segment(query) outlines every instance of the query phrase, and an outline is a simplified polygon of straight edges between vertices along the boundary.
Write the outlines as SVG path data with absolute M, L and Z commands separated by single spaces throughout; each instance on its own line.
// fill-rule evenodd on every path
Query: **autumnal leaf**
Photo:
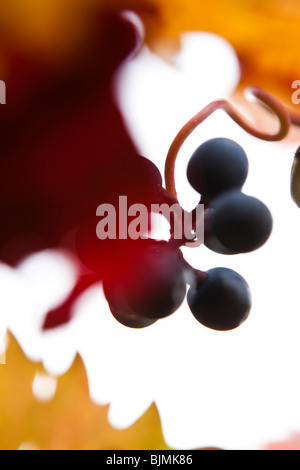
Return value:
M 95 34 L 100 34 L 103 26 L 99 20 L 103 15 L 117 14 L 124 10 L 131 9 L 140 12 L 147 17 L 150 11 L 152 16 L 152 7 L 150 2 L 139 2 L 139 0 L 43 0 L 42 4 L 40 0 L 2 0 L 0 4 L 0 35 L 1 41 L 0 58 L 6 48 L 18 50 L 22 56 L 34 59 L 41 59 L 45 64 L 49 63 L 62 69 L 71 64 L 90 47 L 95 38 Z M 112 45 L 109 41 L 106 45 L 108 49 Z M 6 68 L 4 62 L 2 65 L 4 73 Z
M 140 419 L 127 429 L 123 430 L 114 429 L 107 421 L 108 406 L 99 406 L 92 401 L 89 395 L 88 382 L 84 366 L 81 358 L 78 354 L 72 366 L 65 374 L 58 377 L 50 377 L 40 363 L 31 362 L 25 355 L 14 337 L 9 333 L 6 355 L 6 364 L 0 366 L 0 381 L 1 385 L 0 394 L 0 450 L 13 450 L 29 448 L 43 450 L 95 450 L 99 449 L 110 450 L 141 450 L 145 449 L 168 450 L 162 434 L 159 416 L 154 403 Z M 53 398 L 42 397 L 41 393 L 43 382 L 54 387 L 55 393 Z M 34 388 L 41 390 L 37 394 L 38 400 L 33 393 Z
M 145 38 L 147 43 L 160 54 L 170 54 L 178 47 L 181 34 L 187 31 L 203 31 L 217 34 L 226 39 L 234 48 L 241 62 L 241 85 L 253 84 L 264 87 L 280 95 L 284 101 L 292 106 L 291 97 L 291 83 L 300 77 L 300 66 L 298 58 L 300 7 L 299 0 L 266 0 L 262 2 L 255 0 L 225 0 L 221 2 L 214 0 L 207 2 L 200 0 L 149 0 L 141 2 L 136 0 L 44 0 L 42 6 L 40 0 L 2 0 L 0 7 L 0 28 L 4 37 L 26 53 L 41 55 L 49 59 L 58 58 L 62 65 L 68 56 L 73 57 L 92 36 L 91 24 L 99 11 L 114 10 L 114 11 L 133 10 L 140 15 L 145 25 Z
M 273 451 L 276 450 L 280 450 L 284 451 L 285 450 L 289 451 L 296 450 L 300 450 L 300 433 L 294 433 L 291 435 L 285 440 L 280 441 L 280 440 L 272 442 L 269 444 L 263 447 L 263 450 L 269 450 Z
M 74 53 L 78 54 L 78 49 L 86 40 L 91 33 L 87 25 L 90 25 L 91 17 L 91 9 L 94 5 L 93 13 L 95 14 L 95 7 L 99 0 L 87 0 L 83 2 L 80 0 L 44 0 L 42 3 L 38 0 L 2 0 L 0 7 L 0 21 L 1 37 L 4 39 L 2 43 L 2 48 L 8 43 L 21 52 L 24 56 L 38 57 L 43 56 L 45 61 L 58 61 L 61 67 L 66 59 L 71 57 L 74 59 Z
M 8 93 L 7 105 L 0 107 L 0 139 L 1 145 L 0 174 L 0 199 L 2 227 L 0 238 L 0 260 L 13 266 L 29 254 L 48 248 L 57 248 L 62 246 L 77 256 L 74 240 L 75 234 L 79 227 L 96 226 L 96 209 L 101 202 L 113 203 L 119 194 L 124 194 L 138 202 L 150 197 L 146 189 L 149 178 L 128 134 L 120 112 L 115 102 L 112 80 L 117 68 L 135 46 L 136 34 L 131 24 L 114 14 L 104 14 L 93 28 L 93 39 L 70 65 L 57 69 L 45 59 L 28 57 L 21 49 L 9 49 L 10 74 L 6 82 Z M 101 243 L 100 250 L 105 255 L 96 257 L 101 264 L 97 265 L 97 280 L 101 279 L 108 266 L 112 267 L 111 254 L 117 252 L 115 244 Z M 70 312 L 66 309 L 61 313 L 54 313 L 48 325 L 60 324 L 70 319 Z M 99 246 L 99 241 L 90 239 L 86 247 L 95 253 L 95 242 Z M 95 229 L 91 235 L 96 238 Z
M 169 44 L 179 44 L 180 34 L 189 31 L 203 31 L 219 35 L 229 42 L 235 50 L 240 61 L 241 67 L 241 88 L 250 85 L 260 86 L 275 94 L 288 105 L 298 111 L 297 105 L 293 105 L 291 100 L 292 92 L 291 88 L 293 81 L 300 78 L 300 64 L 298 58 L 298 47 L 300 35 L 299 25 L 300 17 L 300 3 L 296 0 L 290 0 L 283 2 L 279 0 L 266 0 L 262 2 L 255 0 L 225 0 L 221 2 L 214 0 L 208 2 L 196 0 L 175 0 L 171 3 L 167 0 L 152 0 L 151 4 L 156 8 L 158 17 L 148 15 L 145 19 L 147 27 L 147 39 L 155 50 L 172 50 Z

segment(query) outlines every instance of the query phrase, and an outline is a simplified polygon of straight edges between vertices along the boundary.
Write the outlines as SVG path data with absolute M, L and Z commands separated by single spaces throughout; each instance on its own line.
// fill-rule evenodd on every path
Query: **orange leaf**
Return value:
M 234 47 L 241 64 L 241 86 L 244 87 L 250 84 L 260 86 L 274 93 L 288 104 L 292 106 L 291 96 L 292 92 L 291 86 L 293 81 L 300 78 L 300 63 L 298 59 L 298 49 L 300 34 L 299 26 L 300 18 L 300 4 L 298 0 L 288 0 L 284 2 L 277 0 L 266 0 L 262 2 L 255 0 L 225 0 L 221 2 L 217 0 L 212 0 L 208 2 L 196 0 L 175 0 L 171 3 L 167 0 L 152 0 L 151 4 L 156 6 L 159 16 L 158 20 L 150 16 L 146 19 L 148 27 L 148 40 L 157 50 L 163 41 L 177 40 L 183 32 L 193 30 L 209 32 L 219 35 L 224 38 Z
M 300 80 L 300 63 L 298 59 L 300 4 L 298 0 L 266 0 L 262 2 L 255 0 L 225 0 L 221 1 L 187 0 L 146 0 L 142 2 L 135 0 L 44 0 L 41 5 L 40 0 L 2 0 L 0 4 L 0 29 L 6 43 L 11 43 L 25 54 L 38 55 L 44 59 L 58 60 L 62 67 L 68 57 L 73 57 L 84 50 L 83 46 L 95 32 L 97 14 L 109 10 L 133 10 L 140 15 L 145 25 L 145 39 L 149 46 L 160 54 L 169 57 L 180 44 L 180 34 L 193 30 L 214 33 L 226 39 L 235 49 L 241 64 L 241 88 L 250 84 L 265 88 L 298 112 L 297 104 L 292 104 L 292 84 L 296 79 Z
M 145 449 L 165 450 L 169 449 L 164 441 L 158 412 L 154 403 L 142 417 L 126 430 L 116 430 L 108 422 L 107 418 L 108 406 L 99 406 L 92 401 L 89 395 L 88 382 L 84 366 L 80 356 L 77 356 L 72 366 L 64 375 L 57 377 L 52 377 L 47 374 L 41 364 L 32 362 L 26 358 L 14 337 L 9 334 L 9 342 L 6 354 L 6 365 L 0 365 L 0 381 L 1 385 L 0 394 L 0 450 L 34 449 L 47 450 L 95 450 L 99 449 L 110 450 L 141 450 Z M 47 395 L 52 386 L 53 397 Z

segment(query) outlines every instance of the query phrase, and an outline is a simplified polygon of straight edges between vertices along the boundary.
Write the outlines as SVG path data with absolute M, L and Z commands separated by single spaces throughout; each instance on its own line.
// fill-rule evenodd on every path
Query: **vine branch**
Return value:
M 174 139 L 170 147 L 166 158 L 165 167 L 165 175 L 166 191 L 174 198 L 178 200 L 175 184 L 175 165 L 178 153 L 183 144 L 189 135 L 206 119 L 214 112 L 218 110 L 222 110 L 242 128 L 251 135 L 265 141 L 278 141 L 283 139 L 287 134 L 292 123 L 299 125 L 299 121 L 285 109 L 281 103 L 270 94 L 258 87 L 250 87 L 245 90 L 245 93 L 250 94 L 273 112 L 277 117 L 279 121 L 279 128 L 277 132 L 273 133 L 263 132 L 253 126 L 231 103 L 224 99 L 215 101 L 209 104 L 187 122 L 178 133 Z

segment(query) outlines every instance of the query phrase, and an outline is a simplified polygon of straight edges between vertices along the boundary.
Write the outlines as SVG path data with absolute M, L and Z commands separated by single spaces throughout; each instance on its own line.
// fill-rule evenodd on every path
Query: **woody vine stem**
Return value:
M 250 94 L 264 105 L 277 116 L 279 123 L 279 128 L 277 132 L 273 133 L 266 133 L 254 128 L 249 122 L 231 103 L 226 100 L 218 100 L 210 103 L 187 122 L 177 134 L 170 147 L 166 158 L 165 167 L 165 175 L 166 191 L 174 198 L 178 200 L 175 183 L 175 163 L 180 149 L 187 138 L 201 123 L 217 110 L 223 110 L 227 114 L 242 128 L 251 135 L 265 141 L 281 141 L 287 134 L 291 124 L 300 125 L 299 117 L 288 112 L 281 103 L 266 91 L 258 87 L 248 87 L 244 93 Z

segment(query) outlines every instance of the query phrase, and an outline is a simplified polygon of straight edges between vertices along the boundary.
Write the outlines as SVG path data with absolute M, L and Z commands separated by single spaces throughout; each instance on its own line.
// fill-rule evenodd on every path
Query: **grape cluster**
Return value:
M 180 249 L 180 244 L 171 239 L 167 242 L 148 239 L 143 240 L 121 260 L 119 268 L 106 276 L 103 281 L 103 290 L 113 315 L 123 325 L 134 328 L 142 328 L 170 315 L 177 310 L 185 298 L 192 314 L 201 324 L 209 328 L 221 331 L 234 329 L 245 321 L 251 309 L 251 294 L 248 284 L 242 276 L 233 270 L 223 267 L 211 269 L 204 273 L 193 268 L 186 262 Z M 244 151 L 237 143 L 225 138 L 217 138 L 210 140 L 199 146 L 190 159 L 187 169 L 187 177 L 190 184 L 200 195 L 205 208 L 205 246 L 218 253 L 229 255 L 250 252 L 262 246 L 268 238 L 272 229 L 272 219 L 269 209 L 259 200 L 241 191 L 248 174 L 248 160 Z M 153 173 L 157 175 L 157 168 Z

